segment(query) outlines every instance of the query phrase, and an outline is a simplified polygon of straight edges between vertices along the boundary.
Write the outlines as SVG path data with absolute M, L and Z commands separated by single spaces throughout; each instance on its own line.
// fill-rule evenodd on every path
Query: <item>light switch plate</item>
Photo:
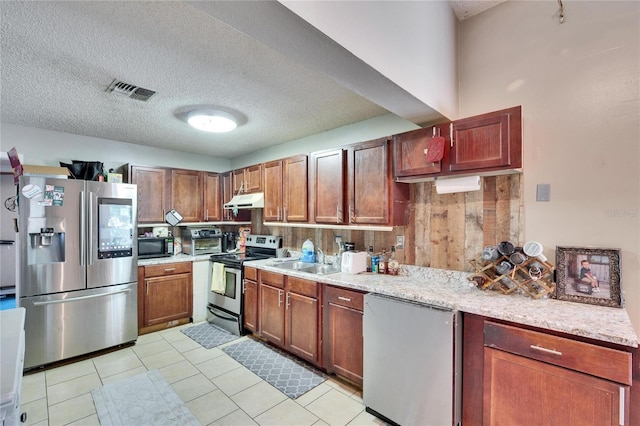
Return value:
M 404 235 L 397 235 L 396 238 L 396 249 L 404 249 L 404 245 L 405 243 L 404 239 Z
M 537 184 L 536 197 L 536 201 L 540 202 L 541 201 L 550 201 L 550 184 Z

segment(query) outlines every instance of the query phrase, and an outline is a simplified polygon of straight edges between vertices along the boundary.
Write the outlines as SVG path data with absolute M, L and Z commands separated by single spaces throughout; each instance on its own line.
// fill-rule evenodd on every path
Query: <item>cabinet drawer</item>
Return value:
M 245 267 L 244 268 L 244 278 L 247 279 L 255 281 L 257 281 L 257 271 L 255 268 Z
M 314 298 L 317 298 L 317 284 L 316 282 L 298 278 L 297 277 L 287 276 L 287 287 L 289 291 Z
M 325 302 L 351 308 L 356 310 L 363 311 L 364 303 L 364 293 L 352 290 L 327 285 L 325 288 Z
M 188 273 L 192 271 L 192 262 L 180 262 L 178 263 L 174 263 L 154 265 L 144 266 L 144 272 L 146 278 L 150 277 L 159 276 L 169 275 L 183 273 Z
M 284 288 L 284 275 L 267 271 L 260 270 L 259 274 L 260 278 L 260 282 L 266 284 L 276 287 L 280 288 Z
M 582 372 L 620 383 L 631 385 L 631 353 L 582 342 L 575 341 L 570 339 L 496 323 L 486 322 L 484 326 L 484 345 L 490 347 L 551 364 Z

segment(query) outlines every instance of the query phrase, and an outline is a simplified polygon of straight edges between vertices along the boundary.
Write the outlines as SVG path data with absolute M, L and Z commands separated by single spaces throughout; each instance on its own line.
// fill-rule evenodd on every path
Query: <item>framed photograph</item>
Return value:
M 622 307 L 623 303 L 620 282 L 620 249 L 564 247 L 557 246 L 556 251 L 556 290 L 554 295 L 556 299 L 611 307 Z

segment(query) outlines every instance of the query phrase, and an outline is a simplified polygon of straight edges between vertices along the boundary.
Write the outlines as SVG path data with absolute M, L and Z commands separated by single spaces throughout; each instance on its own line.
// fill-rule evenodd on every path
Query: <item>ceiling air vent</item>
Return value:
M 156 92 L 151 90 L 147 89 L 134 85 L 120 81 L 116 79 L 110 85 L 107 89 L 107 92 L 110 92 L 126 96 L 136 100 L 145 101 L 149 100 Z

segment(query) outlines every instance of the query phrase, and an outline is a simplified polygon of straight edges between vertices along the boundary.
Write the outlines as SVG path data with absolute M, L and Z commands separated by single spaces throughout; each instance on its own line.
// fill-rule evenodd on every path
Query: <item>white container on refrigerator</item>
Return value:
M 19 185 L 19 254 L 20 268 L 17 305 L 26 308 L 26 346 L 25 365 L 27 369 L 137 340 L 137 189 L 135 185 L 22 176 Z

